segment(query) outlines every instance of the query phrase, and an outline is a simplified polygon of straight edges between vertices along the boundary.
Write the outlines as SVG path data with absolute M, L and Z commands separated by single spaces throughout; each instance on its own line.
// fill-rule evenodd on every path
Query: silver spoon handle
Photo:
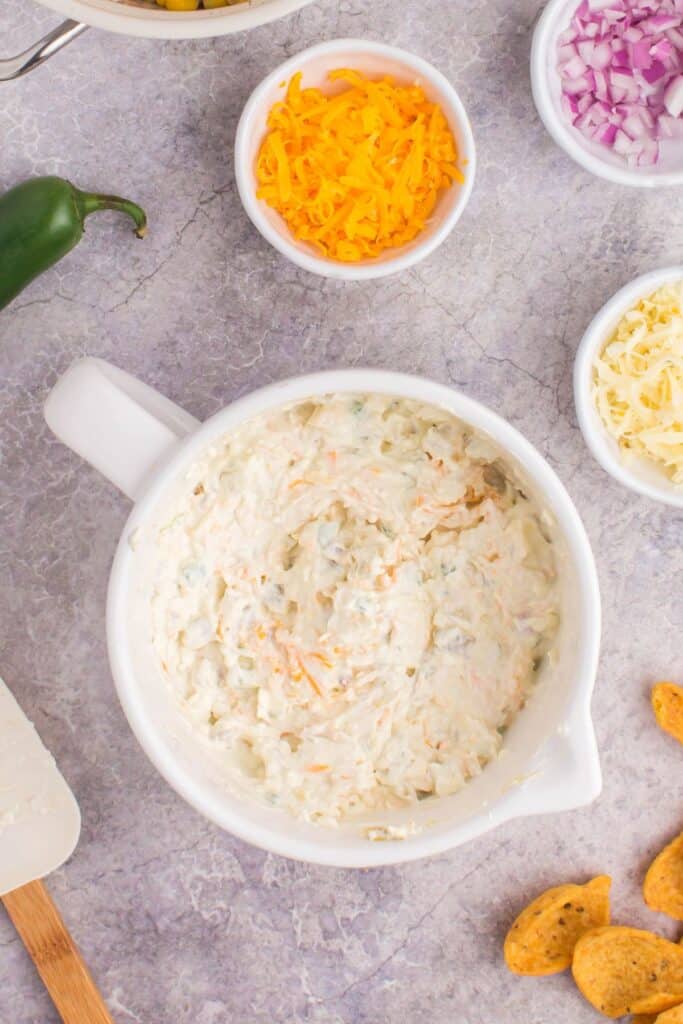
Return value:
M 0 81 L 8 81 L 19 77 L 34 69 L 86 30 L 87 25 L 73 20 L 67 20 L 17 56 L 13 57 L 0 59 Z

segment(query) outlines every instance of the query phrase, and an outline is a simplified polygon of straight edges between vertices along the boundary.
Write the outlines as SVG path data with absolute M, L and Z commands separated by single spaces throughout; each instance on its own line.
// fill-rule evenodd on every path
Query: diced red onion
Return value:
M 592 105 L 589 109 L 593 110 L 593 115 L 596 123 L 600 123 L 604 121 L 610 121 L 612 112 L 611 105 L 605 102 L 599 101 Z
M 651 137 L 651 129 L 636 115 L 629 115 L 622 123 L 622 130 L 633 140 Z
M 642 106 L 637 108 L 638 114 L 643 122 L 654 131 L 656 124 L 655 116 L 652 110 Z M 657 112 L 657 117 L 662 112 L 658 108 L 654 108 Z
M 661 80 L 666 74 L 666 69 L 663 63 L 658 60 L 653 60 L 651 66 L 643 69 L 642 73 L 644 78 L 648 83 L 652 84 Z
M 648 69 L 652 65 L 653 59 L 651 52 L 652 42 L 644 39 L 636 43 L 630 44 L 629 49 L 630 61 L 633 67 L 637 69 Z
M 589 84 L 588 80 L 584 75 L 583 77 L 568 79 L 563 84 L 563 90 L 566 95 L 572 95 L 579 96 L 587 93 L 589 89 Z
M 604 72 L 596 70 L 594 73 L 595 83 L 595 91 L 594 89 L 595 96 L 598 101 L 606 101 L 608 98 L 608 89 L 607 80 Z
M 578 52 L 576 48 L 571 42 L 570 43 L 558 46 L 557 54 L 558 58 L 558 65 L 560 67 L 578 56 Z
M 649 18 L 640 23 L 640 27 L 646 35 L 653 35 L 680 27 L 681 19 L 679 15 L 654 14 Z
M 637 156 L 637 166 L 651 166 L 657 163 L 659 153 L 659 147 L 656 141 L 649 139 L 644 139 L 642 142 L 642 147 Z
M 621 155 L 627 156 L 639 148 L 637 144 L 624 132 L 620 129 L 616 129 L 614 144 L 613 149 Z
M 578 109 L 578 102 L 575 97 L 563 93 L 561 99 L 561 103 L 564 113 L 568 115 L 570 119 L 573 123 L 579 112 Z
M 617 130 L 617 125 L 605 123 L 596 128 L 592 136 L 593 139 L 603 145 L 613 146 Z
M 659 118 L 657 124 L 658 139 L 683 139 L 683 118 L 677 118 L 663 113 Z
M 580 0 L 569 26 L 558 37 L 557 56 L 562 92 L 562 108 L 565 115 L 586 138 L 608 147 L 623 157 L 632 167 L 650 167 L 658 161 L 660 140 L 683 138 L 683 0 Z
M 589 66 L 595 70 L 603 70 L 611 64 L 612 54 L 609 44 L 603 41 L 597 44 L 594 49 L 591 60 L 588 61 Z
M 558 45 L 561 46 L 571 43 L 576 39 L 578 34 L 576 30 L 572 27 L 565 30 L 558 36 Z
M 666 62 L 674 58 L 677 62 L 678 56 L 676 50 L 672 42 L 667 38 L 662 38 L 649 47 L 652 57 Z
M 679 75 L 670 81 L 664 93 L 664 104 L 670 116 L 678 119 L 683 113 L 683 75 Z
M 563 78 L 568 79 L 577 79 L 582 77 L 585 73 L 587 69 L 586 65 L 577 54 L 568 61 L 560 66 L 560 72 Z

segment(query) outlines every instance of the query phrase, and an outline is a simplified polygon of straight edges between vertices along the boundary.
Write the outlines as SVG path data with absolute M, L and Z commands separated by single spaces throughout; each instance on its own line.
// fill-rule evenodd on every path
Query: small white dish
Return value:
M 43 5 L 74 21 L 120 34 L 150 38 L 173 39 L 209 38 L 251 29 L 292 13 L 309 4 L 313 0 L 260 0 L 211 9 L 198 9 L 194 11 L 171 11 L 134 0 L 39 0 Z
M 270 73 L 254 91 L 245 106 L 237 130 L 235 145 L 235 172 L 239 194 L 248 216 L 259 231 L 279 252 L 304 269 L 323 276 L 345 280 L 368 280 L 399 272 L 413 266 L 434 251 L 452 230 L 466 206 L 473 187 L 476 160 L 473 134 L 465 109 L 455 89 L 441 73 L 429 63 L 406 51 L 382 44 L 358 39 L 337 39 L 314 46 L 296 55 Z M 462 185 L 455 183 L 440 195 L 430 223 L 414 241 L 400 248 L 388 250 L 375 259 L 353 264 L 337 262 L 320 255 L 313 247 L 295 238 L 280 215 L 264 202 L 256 198 L 257 185 L 255 169 L 257 155 L 267 130 L 267 116 L 273 104 L 284 97 L 289 79 L 300 70 L 303 75 L 303 87 L 331 88 L 327 76 L 330 71 L 345 66 L 370 75 L 392 74 L 399 83 L 420 82 L 429 99 L 441 106 L 456 140 L 465 181 Z
M 561 108 L 561 81 L 557 66 L 557 38 L 569 25 L 573 14 L 579 5 L 579 0 L 549 0 L 539 19 L 534 32 L 531 51 L 531 82 L 534 101 L 539 114 L 547 130 L 557 144 L 576 162 L 591 173 L 615 183 L 639 187 L 653 187 L 683 185 L 683 146 L 678 147 L 667 156 L 663 155 L 657 165 L 649 168 L 630 168 L 622 157 L 607 147 L 587 139 L 570 122 Z
M 640 276 L 617 292 L 602 308 L 590 323 L 577 350 L 574 367 L 574 397 L 579 424 L 588 448 L 601 466 L 624 486 L 652 499 L 683 509 L 683 489 L 675 487 L 665 474 L 654 462 L 639 457 L 625 463 L 616 440 L 607 432 L 591 395 L 593 366 L 597 355 L 624 314 L 642 298 L 651 294 L 664 284 L 683 280 L 683 265 L 665 268 Z

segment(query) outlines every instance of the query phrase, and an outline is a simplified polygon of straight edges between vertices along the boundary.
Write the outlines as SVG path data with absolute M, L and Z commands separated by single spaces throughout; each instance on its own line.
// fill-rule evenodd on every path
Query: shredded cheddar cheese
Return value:
M 675 485 L 683 485 L 683 281 L 661 287 L 624 315 L 595 363 L 593 371 L 593 395 L 599 413 L 608 431 L 618 442 L 624 456 L 641 456 L 658 463 Z
M 330 72 L 331 81 L 349 83 L 343 91 L 328 96 L 318 89 L 301 89 L 301 72 L 291 78 L 284 100 L 276 103 L 269 112 L 267 133 L 257 159 L 258 197 L 280 213 L 296 238 L 308 242 L 331 259 L 351 263 L 375 257 L 388 248 L 399 247 L 413 240 L 424 228 L 435 207 L 440 192 L 455 182 L 463 183 L 455 141 L 441 107 L 427 99 L 421 85 L 398 85 L 389 76 L 375 82 L 348 68 Z

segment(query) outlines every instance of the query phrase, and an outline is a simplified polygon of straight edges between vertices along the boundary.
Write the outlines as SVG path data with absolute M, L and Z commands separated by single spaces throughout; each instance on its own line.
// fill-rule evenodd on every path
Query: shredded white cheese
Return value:
M 419 834 L 422 830 L 416 823 L 411 821 L 405 825 L 400 826 L 390 825 L 384 825 L 369 827 L 365 830 L 365 834 L 368 839 L 373 842 L 394 841 L 401 841 L 411 836 Z
M 599 413 L 608 431 L 617 441 L 624 458 L 643 457 L 659 465 L 675 485 L 683 485 L 683 281 L 663 286 L 640 302 L 623 316 L 594 365 L 592 393 Z

